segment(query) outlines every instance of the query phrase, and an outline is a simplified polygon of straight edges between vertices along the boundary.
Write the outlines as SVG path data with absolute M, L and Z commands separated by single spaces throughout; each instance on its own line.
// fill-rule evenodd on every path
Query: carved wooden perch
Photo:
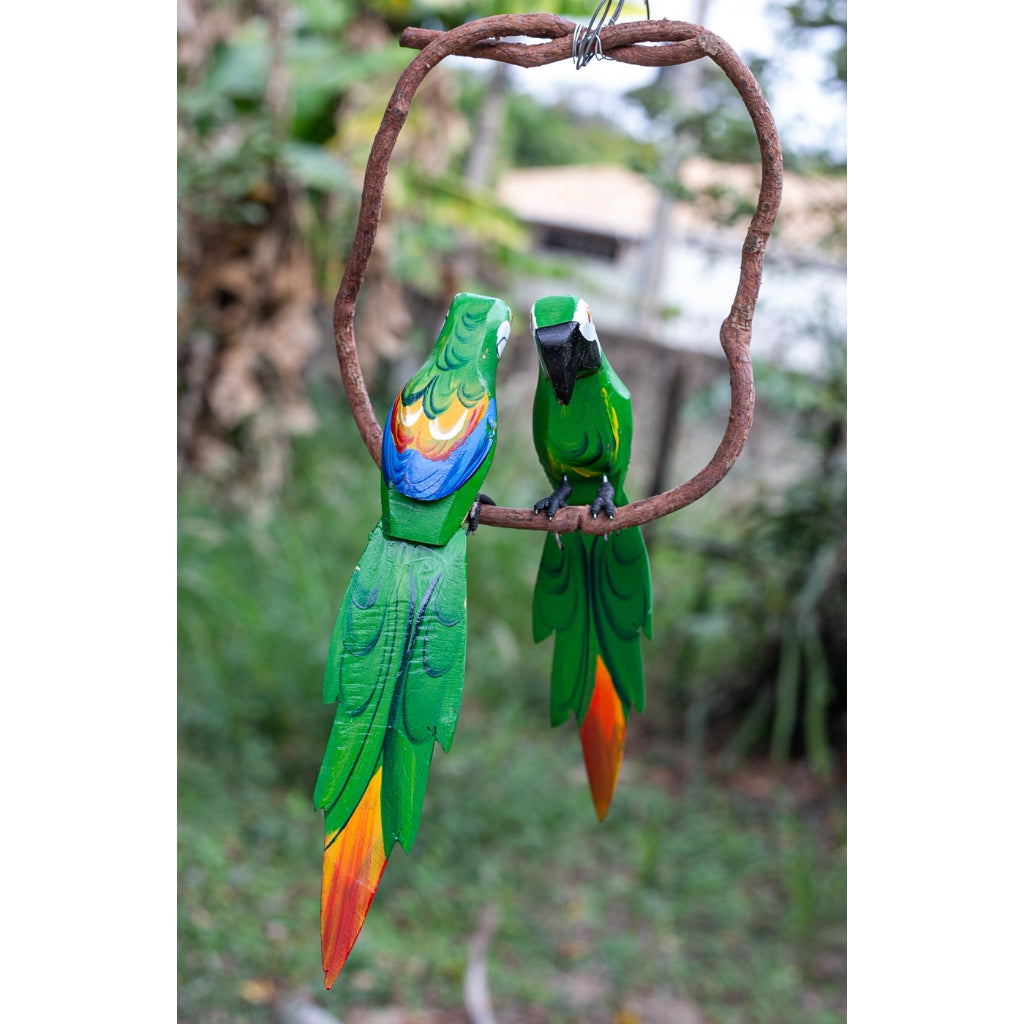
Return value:
M 761 151 L 762 179 L 757 207 L 742 246 L 739 283 L 731 309 L 719 332 L 730 370 L 731 408 L 725 433 L 711 461 L 691 479 L 662 494 L 633 502 L 617 510 L 614 529 L 648 523 L 696 501 L 721 481 L 733 466 L 749 434 L 754 409 L 754 385 L 749 353 L 752 321 L 762 275 L 764 249 L 778 211 L 782 185 L 782 158 L 774 119 L 757 82 L 747 66 L 723 39 L 692 23 L 647 20 L 604 27 L 600 38 L 605 58 L 645 66 L 675 65 L 707 57 L 720 67 L 741 96 L 753 123 Z M 366 272 L 380 218 L 388 162 L 416 91 L 429 71 L 446 57 L 455 54 L 533 67 L 571 58 L 575 23 L 550 14 L 496 15 L 464 24 L 446 32 L 409 28 L 401 35 L 401 45 L 422 50 L 399 77 L 368 158 L 357 230 L 334 305 L 335 340 L 343 382 L 362 438 L 378 466 L 381 461 L 382 432 L 374 414 L 359 365 L 354 336 L 354 306 Z M 586 506 L 563 507 L 551 520 L 528 509 L 483 506 L 479 522 L 492 526 L 564 532 L 607 533 L 607 519 L 592 519 Z M 548 40 L 541 43 L 503 42 L 508 36 Z

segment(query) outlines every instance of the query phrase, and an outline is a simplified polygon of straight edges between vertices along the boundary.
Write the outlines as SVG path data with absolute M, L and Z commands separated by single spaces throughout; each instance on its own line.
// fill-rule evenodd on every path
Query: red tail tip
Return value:
M 603 660 L 598 656 L 596 666 L 594 691 L 589 708 L 580 727 L 580 738 L 593 801 L 598 818 L 603 821 L 608 811 L 616 785 L 623 754 L 626 728 L 626 721 L 622 705 Z

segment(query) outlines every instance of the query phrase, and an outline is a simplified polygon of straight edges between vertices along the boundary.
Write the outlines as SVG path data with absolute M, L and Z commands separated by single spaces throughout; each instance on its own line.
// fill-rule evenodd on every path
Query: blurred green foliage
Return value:
M 594 9 L 594 0 L 550 0 L 542 5 L 535 0 L 380 0 L 373 7 L 398 31 L 407 26 L 415 24 L 425 27 L 449 29 L 474 19 L 501 14 L 525 14 L 540 11 L 566 17 L 589 18 Z M 624 14 L 638 14 L 643 12 L 643 5 L 630 1 L 624 5 Z
M 286 182 L 304 235 L 316 259 L 318 282 L 327 294 L 336 286 L 339 256 L 348 246 L 358 209 L 363 169 L 385 100 L 413 54 L 386 35 L 385 25 L 434 24 L 441 13 L 457 24 L 472 9 L 475 17 L 502 9 L 497 5 L 334 2 L 294 0 L 276 26 L 267 14 L 248 10 L 241 3 L 221 6 L 234 14 L 216 45 L 191 65 L 178 61 L 178 204 L 180 215 L 199 223 L 264 225 L 272 215 L 275 188 Z M 428 170 L 399 158 L 389 168 L 389 203 L 406 228 L 396 254 L 395 274 L 405 279 L 411 265 L 425 271 L 407 283 L 429 295 L 441 289 L 438 255 L 456 253 L 469 239 L 483 260 L 497 267 L 515 259 L 525 236 L 519 223 L 488 196 L 444 168 Z M 444 114 L 422 95 L 409 123 Z M 369 115 L 345 109 L 348 100 L 372 97 L 376 109 Z M 443 128 L 436 143 L 447 161 L 452 145 Z M 564 14 L 580 13 L 585 3 L 569 2 L 554 5 Z M 419 259 L 425 246 L 433 258 Z M 454 138 L 461 133 L 447 125 Z
M 581 114 L 563 100 L 553 104 L 542 103 L 529 94 L 509 90 L 505 98 L 501 131 L 501 166 L 509 167 L 562 166 L 575 164 L 613 163 L 626 166 L 641 173 L 652 173 L 658 164 L 659 156 L 656 145 L 651 141 L 638 139 L 626 133 L 606 117 L 598 114 Z M 459 104 L 467 118 L 475 120 L 488 84 L 485 76 L 463 72 L 460 77 Z
M 790 23 L 786 39 L 793 45 L 798 45 L 811 34 L 819 35 L 823 30 L 829 33 L 834 42 L 828 53 L 831 76 L 826 84 L 833 87 L 845 89 L 847 81 L 847 23 L 846 0 L 773 0 L 768 8 L 784 14 Z
M 297 0 L 290 8 L 286 28 L 276 42 L 270 20 L 236 9 L 236 17 L 207 56 L 190 68 L 179 61 L 178 107 L 180 131 L 178 178 L 178 205 L 202 218 L 245 219 L 265 217 L 263 206 L 254 200 L 267 180 L 287 171 L 298 183 L 320 193 L 341 191 L 357 198 L 352 163 L 322 147 L 336 134 L 335 119 L 344 94 L 356 83 L 376 79 L 384 84 L 399 74 L 408 59 L 396 46 L 359 52 L 346 45 L 343 33 L 362 5 L 343 0 L 328 5 L 317 0 Z M 287 94 L 277 108 L 267 100 L 273 61 L 280 60 L 278 72 L 287 82 Z
M 654 659 L 651 671 L 653 693 L 672 695 L 662 710 L 685 726 L 696 757 L 713 747 L 732 765 L 753 754 L 770 754 L 775 763 L 804 756 L 821 779 L 833 777 L 836 753 L 845 751 L 846 661 L 846 586 L 845 337 L 822 337 L 827 366 L 818 377 L 755 361 L 759 420 L 769 420 L 790 434 L 803 450 L 803 463 L 785 485 L 761 481 L 745 500 L 726 504 L 722 493 L 712 492 L 681 516 L 657 526 L 655 599 L 658 648 L 666 657 Z M 723 380 L 692 400 L 689 415 L 725 418 L 729 405 L 728 384 Z

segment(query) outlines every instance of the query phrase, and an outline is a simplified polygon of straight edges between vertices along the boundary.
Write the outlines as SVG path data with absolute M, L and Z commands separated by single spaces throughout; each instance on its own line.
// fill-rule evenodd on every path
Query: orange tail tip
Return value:
M 616 785 L 623 754 L 626 728 L 626 722 L 622 705 L 603 660 L 598 655 L 595 676 L 595 686 L 590 706 L 580 728 L 580 736 L 593 802 L 599 820 L 605 820 Z
M 380 807 L 382 769 L 377 769 L 359 804 L 344 828 L 325 836 L 321 900 L 321 936 L 322 958 L 326 990 L 331 988 L 345 963 L 363 924 L 379 884 L 387 860 L 383 844 Z

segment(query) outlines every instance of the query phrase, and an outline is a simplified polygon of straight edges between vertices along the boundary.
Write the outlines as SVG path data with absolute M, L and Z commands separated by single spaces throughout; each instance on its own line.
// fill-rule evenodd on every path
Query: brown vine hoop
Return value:
M 688 481 L 661 494 L 627 504 L 616 511 L 614 529 L 646 524 L 696 501 L 718 484 L 735 464 L 749 433 L 754 409 L 754 386 L 749 352 L 752 320 L 762 275 L 764 250 L 779 207 L 782 183 L 782 156 L 773 116 L 752 73 L 726 41 L 697 25 L 663 19 L 606 26 L 599 34 L 604 57 L 647 67 L 680 64 L 708 57 L 720 67 L 740 94 L 754 125 L 762 160 L 762 181 L 756 210 L 742 246 L 739 285 L 729 314 L 720 329 L 720 340 L 729 365 L 731 396 L 729 420 L 721 442 L 709 463 Z M 449 55 L 469 56 L 533 67 L 571 58 L 575 23 L 547 13 L 487 16 L 445 32 L 410 28 L 401 33 L 401 45 L 422 50 L 402 72 L 383 117 L 368 160 L 356 233 L 334 305 L 335 339 L 343 383 L 362 438 L 379 468 L 381 461 L 382 432 L 371 405 L 357 357 L 354 332 L 355 301 L 364 279 L 380 219 L 388 162 L 409 111 L 412 97 L 429 71 Z M 608 520 L 591 518 L 587 505 L 561 508 L 551 520 L 528 509 L 483 506 L 479 520 L 484 524 L 510 528 L 598 534 L 609 532 Z M 508 36 L 548 40 L 542 43 L 503 42 Z

